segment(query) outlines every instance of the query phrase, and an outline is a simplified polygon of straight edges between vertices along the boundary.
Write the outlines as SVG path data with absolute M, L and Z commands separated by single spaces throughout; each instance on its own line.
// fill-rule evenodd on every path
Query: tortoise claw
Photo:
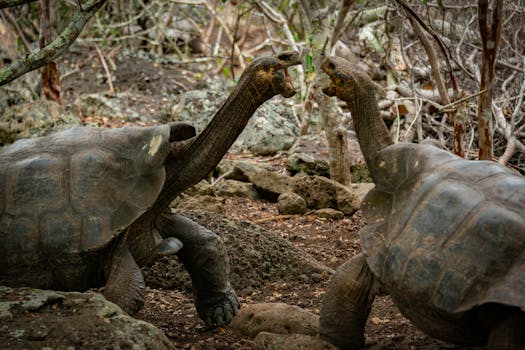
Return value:
M 240 304 L 233 290 L 230 290 L 224 297 L 212 304 L 197 306 L 197 310 L 201 319 L 205 322 L 207 326 L 215 327 L 220 326 L 228 325 L 237 313 L 240 308 Z

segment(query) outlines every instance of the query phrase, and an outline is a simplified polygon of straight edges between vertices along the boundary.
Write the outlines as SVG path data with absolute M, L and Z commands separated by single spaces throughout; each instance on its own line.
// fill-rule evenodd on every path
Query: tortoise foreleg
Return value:
M 177 253 L 191 277 L 197 311 L 201 319 L 208 325 L 223 325 L 228 324 L 237 312 L 240 306 L 235 294 L 229 282 L 229 260 L 221 240 L 216 234 L 200 225 L 185 217 L 177 214 L 171 214 L 165 213 L 158 219 L 157 228 L 163 237 L 174 237 L 180 240 L 184 247 Z
M 363 254 L 359 254 L 337 268 L 336 272 L 332 276 L 329 281 L 326 292 L 323 298 L 320 311 L 320 337 L 341 349 L 361 349 L 364 345 L 364 329 L 374 298 L 378 292 L 379 288 Z
M 145 291 L 145 285 L 143 276 L 141 271 L 131 254 L 127 246 L 126 237 L 123 237 L 113 252 L 111 259 L 111 263 L 109 273 L 103 293 L 106 299 L 117 304 L 128 314 L 133 315 L 141 309 L 144 303 Z

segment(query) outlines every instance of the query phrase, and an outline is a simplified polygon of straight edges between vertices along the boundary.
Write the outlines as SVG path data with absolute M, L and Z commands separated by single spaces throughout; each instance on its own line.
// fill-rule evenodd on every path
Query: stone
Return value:
M 279 213 L 284 215 L 293 214 L 303 214 L 307 211 L 307 207 L 306 202 L 301 196 L 295 193 L 291 192 L 285 192 L 278 196 L 278 209 Z
M 359 209 L 361 203 L 358 197 L 354 194 L 350 188 L 336 182 L 325 177 L 319 176 L 311 176 L 303 174 L 297 174 L 293 179 L 291 190 L 304 198 L 307 204 L 308 208 L 315 209 L 331 208 L 336 209 L 342 212 L 346 215 L 351 215 Z
M 321 218 L 334 220 L 338 220 L 343 218 L 344 217 L 344 213 L 338 210 L 337 210 L 330 208 L 323 208 L 321 209 L 317 209 L 315 212 L 316 216 L 317 215 Z
M 215 196 L 207 195 L 198 195 L 194 196 L 180 196 L 170 205 L 177 210 L 197 210 L 215 213 L 220 214 L 225 214 L 224 204 L 224 200 Z
M 299 334 L 317 335 L 319 326 L 319 317 L 297 306 L 289 305 L 282 303 L 259 303 L 257 304 L 250 304 L 240 310 L 238 315 L 231 321 L 230 328 L 243 335 L 253 338 L 261 332 L 266 332 L 282 334 L 301 333 Z
M 5 110 L 2 116 L 0 116 L 0 146 L 12 143 L 19 139 L 42 136 L 46 135 L 80 125 L 80 121 L 71 114 L 66 112 L 63 106 L 53 101 L 42 100 L 14 106 Z
M 253 350 L 309 350 L 313 349 L 318 350 L 339 350 L 335 346 L 315 336 L 302 334 L 280 334 L 265 332 L 260 332 L 254 339 L 252 343 Z
M 289 171 L 293 174 L 301 172 L 311 175 L 316 175 L 328 177 L 330 176 L 329 169 L 328 148 L 326 138 L 320 134 L 309 134 L 299 136 L 296 141 L 290 149 L 288 159 L 286 166 Z
M 288 171 L 293 174 L 300 173 L 305 173 L 309 175 L 316 175 L 330 178 L 329 165 L 329 150 L 326 138 L 321 134 L 308 134 L 299 136 L 294 144 L 290 149 L 286 167 Z M 371 182 L 367 167 L 361 152 L 357 138 L 354 131 L 347 131 L 350 160 L 351 181 L 354 183 L 359 182 Z
M 253 184 L 229 179 L 222 179 L 213 186 L 215 194 L 219 196 L 248 198 L 255 199 L 259 198 L 259 194 Z
M 277 97 L 270 103 L 262 105 L 251 118 L 246 127 L 229 151 L 233 153 L 249 152 L 255 155 L 271 155 L 283 150 L 288 150 L 292 145 L 299 132 L 298 122 L 293 110 L 284 99 Z M 224 87 L 216 89 L 206 89 L 189 91 L 168 103 L 161 122 L 180 121 L 189 122 L 196 127 L 198 134 L 202 131 L 225 100 L 228 90 Z
M 13 288 L 0 286 L 0 343 L 4 348 L 13 349 L 31 349 L 35 348 L 66 349 L 71 348 L 86 349 L 175 349 L 175 347 L 161 331 L 150 323 L 135 319 L 129 316 L 116 305 L 106 300 L 101 294 L 92 292 L 59 292 L 27 288 Z
M 226 178 L 244 182 L 250 182 L 250 177 L 252 177 L 256 174 L 264 169 L 260 165 L 253 162 L 227 159 L 222 159 L 217 168 L 219 175 L 226 177 Z
M 262 197 L 271 201 L 276 202 L 280 194 L 291 191 L 290 190 L 292 179 L 290 176 L 273 171 L 269 171 L 264 169 L 263 170 L 255 174 L 249 178 L 250 182 L 254 185 L 256 189 Z
M 113 96 L 110 96 L 104 93 L 94 93 L 90 94 L 85 94 L 78 96 L 72 105 L 79 114 L 85 117 L 89 116 L 104 117 L 112 119 L 120 119 L 130 121 L 140 119 L 139 114 L 134 110 L 126 107 L 126 100 L 131 98 L 131 94 L 127 93 L 118 93 Z

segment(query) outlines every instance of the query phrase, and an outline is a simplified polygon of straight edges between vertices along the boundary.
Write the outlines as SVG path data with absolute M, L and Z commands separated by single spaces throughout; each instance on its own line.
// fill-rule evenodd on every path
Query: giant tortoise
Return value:
M 330 85 L 323 90 L 327 95 L 336 96 L 348 104 L 359 143 L 375 185 L 363 200 L 362 209 L 366 224 L 360 232 L 363 253 L 356 256 L 338 268 L 330 280 L 320 313 L 320 336 L 342 349 L 357 349 L 364 345 L 364 328 L 375 294 L 387 292 L 403 315 L 430 336 L 460 345 L 487 345 L 489 349 L 523 349 L 525 336 L 525 178 L 497 163 L 489 161 L 468 161 L 430 144 L 393 143 L 388 130 L 379 114 L 374 85 L 368 76 L 339 57 L 324 57 L 322 67 L 330 78 Z
M 0 284 L 63 290 L 83 290 L 104 285 L 104 295 L 130 313 L 138 311 L 144 303 L 144 279 L 139 267 L 162 255 L 176 254 L 182 246 L 180 257 L 190 274 L 194 288 L 195 301 L 199 315 L 206 323 L 220 325 L 229 323 L 240 306 L 228 281 L 228 263 L 226 254 L 216 235 L 183 217 L 171 214 L 169 205 L 177 195 L 206 176 L 218 163 L 260 105 L 278 93 L 288 98 L 295 93 L 286 71 L 287 67 L 301 63 L 298 54 L 293 52 L 256 59 L 247 67 L 238 84 L 204 131 L 197 138 L 191 126 L 181 123 L 145 128 L 130 127 L 108 130 L 85 127 L 79 127 L 49 136 L 19 141 L 0 150 Z

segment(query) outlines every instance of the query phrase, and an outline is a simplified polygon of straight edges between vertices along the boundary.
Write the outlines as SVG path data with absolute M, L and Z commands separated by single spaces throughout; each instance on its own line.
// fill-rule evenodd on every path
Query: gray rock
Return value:
M 245 161 L 223 159 L 219 164 L 217 168 L 220 174 L 225 176 L 226 178 L 246 182 L 250 182 L 250 178 L 254 176 L 265 169 L 264 167 L 257 163 Z
M 279 195 L 278 200 L 278 209 L 280 214 L 302 214 L 306 212 L 307 208 L 306 201 L 299 195 L 295 193 L 291 192 L 286 192 Z
M 325 177 L 317 176 L 311 176 L 303 174 L 298 174 L 293 177 L 292 191 L 304 198 L 307 204 L 308 208 L 316 209 L 329 208 L 337 209 L 347 215 L 351 215 L 360 208 L 360 199 L 353 193 L 351 189 Z
M 260 303 L 258 304 L 251 304 L 241 309 L 238 315 L 231 321 L 230 328 L 243 335 L 253 338 L 261 332 L 266 332 L 282 334 L 298 333 L 312 335 L 317 335 L 319 326 L 319 316 L 313 314 L 299 307 L 280 303 Z
M 262 170 L 264 171 L 259 172 L 252 177 L 250 177 L 250 181 L 255 187 L 262 197 L 270 200 L 275 202 L 280 194 L 290 191 L 292 180 L 290 176 L 272 171 Z
M 327 267 L 305 252 L 293 246 L 286 240 L 250 222 L 234 220 L 221 215 L 202 211 L 182 211 L 177 209 L 178 212 L 197 222 L 220 236 L 229 255 L 231 269 L 230 280 L 233 287 L 239 291 L 246 288 L 259 288 L 266 283 L 281 280 L 286 281 L 295 280 L 301 275 L 309 275 L 316 273 L 328 276 L 334 271 Z M 191 284 L 189 276 L 176 257 L 164 257 L 149 268 L 143 269 L 148 286 L 191 291 Z
M 292 179 L 290 176 L 273 171 L 256 164 L 248 162 L 237 161 L 229 164 L 229 168 L 227 171 L 226 178 L 234 179 L 240 181 L 249 182 L 254 185 L 261 197 L 273 201 L 277 201 L 279 195 L 290 190 Z
M 80 121 L 71 114 L 66 112 L 63 106 L 53 101 L 39 100 L 34 102 L 18 105 L 8 108 L 0 118 L 0 146 L 11 143 L 19 139 L 42 136 L 80 125 Z
M 328 177 L 330 176 L 329 169 L 328 148 L 326 138 L 319 134 L 300 135 L 289 151 L 288 161 L 286 165 L 287 169 L 294 174 L 301 172 L 311 175 L 316 175 Z
M 136 111 L 126 107 L 126 100 L 132 96 L 128 93 L 118 93 L 113 96 L 109 96 L 103 93 L 94 93 L 92 94 L 88 94 L 80 95 L 74 102 L 73 106 L 78 113 L 84 116 L 92 116 L 105 117 L 113 119 L 121 119 L 131 121 L 141 118 Z
M 245 129 L 231 148 L 230 152 L 235 153 L 250 152 L 256 155 L 270 155 L 290 148 L 295 140 L 299 130 L 293 111 L 284 99 L 277 97 L 270 103 L 264 104 L 257 110 L 248 123 Z M 177 121 L 187 121 L 196 127 L 199 134 L 209 122 L 211 118 L 226 99 L 228 91 L 224 88 L 211 90 L 194 90 L 177 97 L 166 109 L 162 122 Z
M 287 169 L 293 174 L 301 172 L 311 175 L 330 177 L 329 168 L 329 151 L 326 137 L 321 134 L 308 134 L 299 136 L 289 151 L 288 161 L 286 165 Z M 371 182 L 369 174 L 356 137 L 354 131 L 348 131 L 348 140 L 350 159 L 350 168 L 352 177 L 351 182 Z
M 105 300 L 101 294 L 89 292 L 84 293 L 72 292 L 59 292 L 25 288 L 12 288 L 0 286 L 0 342 L 3 347 L 10 349 L 56 348 L 97 349 L 174 349 L 176 348 L 159 329 L 149 323 L 132 318 L 120 309 L 117 305 Z
M 334 220 L 338 220 L 343 218 L 344 217 L 344 213 L 338 210 L 337 210 L 330 208 L 323 208 L 321 209 L 317 209 L 315 212 L 316 216 L 317 215 L 321 218 Z
M 265 332 L 260 332 L 254 339 L 252 343 L 253 350 L 313 350 L 311 349 L 320 350 L 339 350 L 334 346 L 318 337 L 302 334 L 280 334 Z
M 214 196 L 208 195 L 199 195 L 195 196 L 180 196 L 170 205 L 178 210 L 203 211 L 215 213 L 220 214 L 225 214 L 224 205 L 223 199 Z
M 259 198 L 258 193 L 253 184 L 229 179 L 223 179 L 214 185 L 214 193 L 219 196 L 234 197 L 248 198 L 255 199 Z

